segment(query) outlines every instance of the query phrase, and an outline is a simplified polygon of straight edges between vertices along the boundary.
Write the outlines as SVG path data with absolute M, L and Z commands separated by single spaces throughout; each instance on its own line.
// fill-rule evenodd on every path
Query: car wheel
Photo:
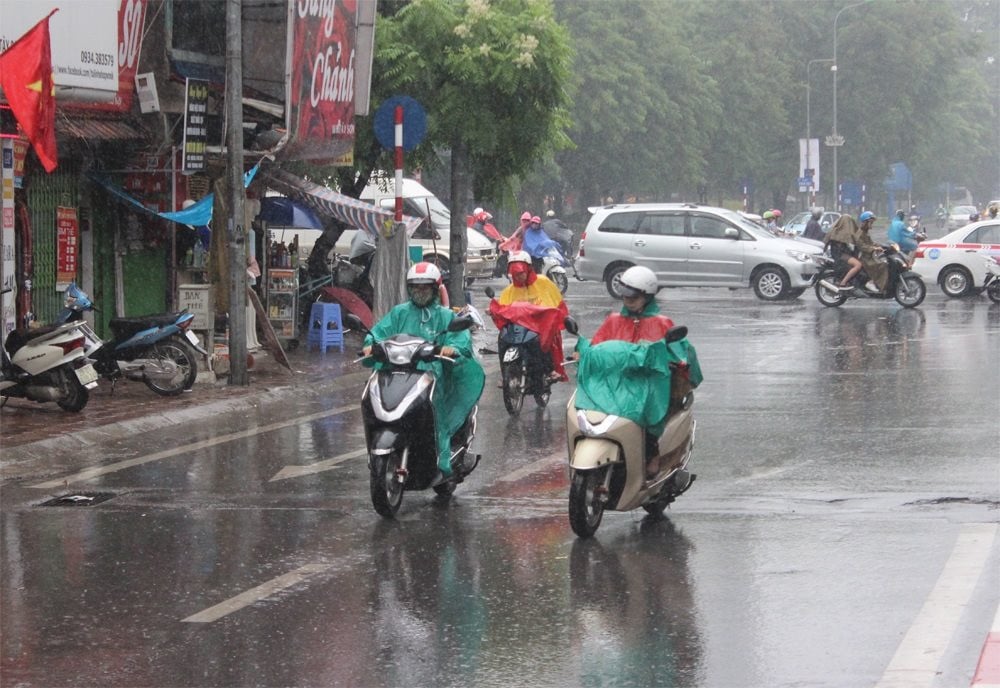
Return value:
M 752 279 L 752 286 L 758 298 L 767 301 L 775 301 L 783 298 L 789 289 L 789 280 L 786 274 L 781 268 L 773 267 L 766 267 L 755 273 Z
M 972 285 L 972 277 L 964 267 L 951 266 L 943 270 L 939 277 L 939 282 L 942 290 L 948 297 L 957 298 L 965 296 L 970 292 Z
M 621 298 L 620 282 L 621 276 L 631 265 L 619 263 L 611 266 L 607 270 L 605 276 L 605 281 L 607 290 L 610 295 L 617 299 Z

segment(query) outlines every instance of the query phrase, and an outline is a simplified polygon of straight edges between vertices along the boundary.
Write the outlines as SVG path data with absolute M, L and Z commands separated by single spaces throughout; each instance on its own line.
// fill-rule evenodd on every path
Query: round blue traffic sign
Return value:
M 404 151 L 411 151 L 421 143 L 426 133 L 426 114 L 419 102 L 408 96 L 392 96 L 383 102 L 376 112 L 374 119 L 374 132 L 379 143 L 384 147 L 390 150 L 395 149 L 395 110 L 397 106 L 401 106 L 403 111 L 403 137 L 402 146 Z

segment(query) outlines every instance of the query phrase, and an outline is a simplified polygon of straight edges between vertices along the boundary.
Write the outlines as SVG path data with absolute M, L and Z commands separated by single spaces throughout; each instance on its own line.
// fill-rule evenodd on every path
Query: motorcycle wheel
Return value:
M 396 470 L 401 465 L 402 457 L 398 451 L 387 455 L 372 456 L 370 476 L 370 491 L 372 504 L 377 513 L 386 518 L 394 518 L 401 504 L 404 490 L 402 482 L 397 479 Z
M 544 392 L 534 394 L 534 399 L 538 407 L 542 408 L 546 407 L 549 401 L 550 397 L 550 390 L 547 384 Z
M 994 303 L 1000 303 L 1000 281 L 993 281 L 989 286 L 986 291 L 988 298 Z
M 665 509 L 673 500 L 665 486 L 654 500 L 642 505 L 642 507 L 652 519 L 657 519 L 662 518 Z
M 578 537 L 587 538 L 594 536 L 603 518 L 604 506 L 598 495 L 598 489 L 604 482 L 605 469 L 574 472 L 569 495 L 569 519 L 572 530 Z
M 512 415 L 516 415 L 520 413 L 523 403 L 525 376 L 523 361 L 519 359 L 514 361 L 501 363 L 501 372 L 503 388 L 503 401 L 508 412 Z
M 568 288 L 568 279 L 565 272 L 554 272 L 549 275 L 554 284 L 558 287 L 561 293 L 565 294 Z
M 921 278 L 914 276 L 902 277 L 897 283 L 894 296 L 896 301 L 905 308 L 913 308 L 922 303 L 926 295 L 926 286 Z
M 832 273 L 825 275 L 821 274 L 817 279 L 814 289 L 816 294 L 817 300 L 823 305 L 829 307 L 838 307 L 844 303 L 847 299 L 846 293 L 840 292 L 831 292 L 819 283 L 820 279 L 827 279 L 832 278 Z
M 142 381 L 154 392 L 163 396 L 175 396 L 192 387 L 197 376 L 197 363 L 194 353 L 188 345 L 178 338 L 172 337 L 156 343 L 150 349 L 149 358 L 173 363 L 177 369 L 176 373 L 170 380 L 154 379 L 144 376 Z
M 89 391 L 80 382 L 72 368 L 68 367 L 63 367 L 56 372 L 57 380 L 60 386 L 68 392 L 64 398 L 57 401 L 57 405 L 65 411 L 78 412 L 82 410 L 88 402 L 89 398 Z

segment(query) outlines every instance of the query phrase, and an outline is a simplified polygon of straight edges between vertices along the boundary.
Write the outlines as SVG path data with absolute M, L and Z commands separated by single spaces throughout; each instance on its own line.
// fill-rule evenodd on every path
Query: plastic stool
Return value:
M 307 350 L 315 343 L 325 355 L 328 346 L 337 346 L 342 353 L 344 349 L 344 332 L 340 305 L 333 303 L 317 303 L 312 304 L 310 316 L 310 326 L 307 337 Z

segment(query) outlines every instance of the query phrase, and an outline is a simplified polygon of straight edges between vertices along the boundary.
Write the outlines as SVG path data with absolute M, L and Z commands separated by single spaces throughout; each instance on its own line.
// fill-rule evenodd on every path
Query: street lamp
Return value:
M 810 157 L 811 153 L 811 137 L 810 114 L 810 105 L 811 83 L 809 74 L 812 63 L 831 62 L 835 62 L 833 58 L 821 58 L 809 60 L 807 64 L 807 71 L 806 114 L 806 169 L 815 169 L 812 164 Z M 810 206 L 815 205 L 815 194 L 816 188 L 814 184 L 810 190 Z
M 836 14 L 834 23 L 833 36 L 833 64 L 831 68 L 833 75 L 833 111 L 832 134 L 828 143 L 833 149 L 833 177 L 835 206 L 837 211 L 841 211 L 840 204 L 838 168 L 838 148 L 843 144 L 843 140 L 838 136 L 837 127 L 837 73 L 838 69 L 837 60 L 837 27 L 840 17 L 843 12 L 871 1 L 872 0 L 863 0 L 844 7 Z

